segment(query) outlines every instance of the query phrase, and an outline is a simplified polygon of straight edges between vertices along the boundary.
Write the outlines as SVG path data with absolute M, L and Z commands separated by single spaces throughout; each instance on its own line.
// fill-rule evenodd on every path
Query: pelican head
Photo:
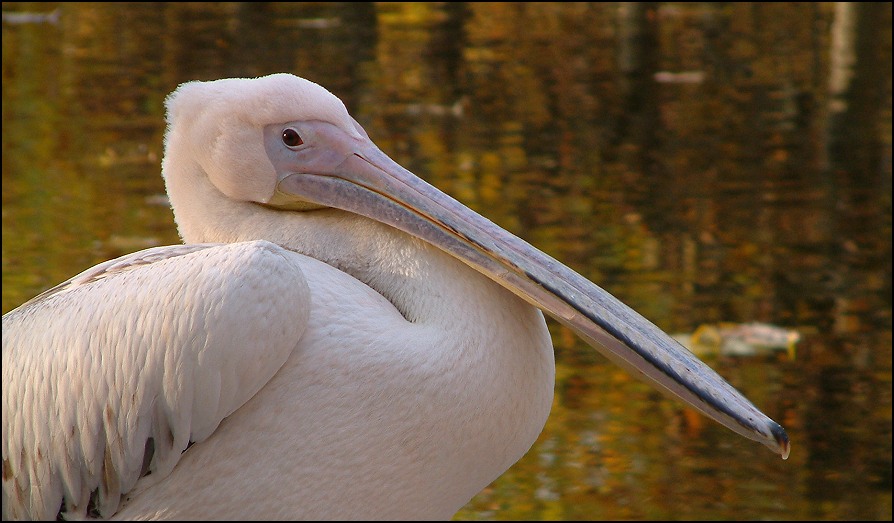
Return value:
M 767 446 L 786 458 L 790 447 L 784 429 L 766 416 L 710 368 L 649 321 L 579 274 L 454 200 L 397 164 L 375 145 L 337 97 L 315 83 L 286 73 L 251 79 L 231 79 L 183 84 L 167 100 L 170 125 L 166 139 L 164 174 L 180 231 L 186 240 L 212 224 L 204 223 L 184 205 L 178 205 L 179 193 L 203 183 L 208 190 L 227 200 L 288 213 L 312 213 L 324 208 L 336 208 L 387 224 L 445 251 L 572 329 L 605 356 L 655 387 L 678 398 L 737 433 Z M 207 178 L 182 174 L 182 167 L 167 163 L 173 157 L 192 159 Z

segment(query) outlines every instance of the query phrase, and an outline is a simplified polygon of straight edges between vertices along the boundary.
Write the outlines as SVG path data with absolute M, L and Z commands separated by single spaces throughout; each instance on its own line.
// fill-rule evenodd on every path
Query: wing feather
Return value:
M 222 420 L 250 399 L 279 369 L 298 342 L 307 323 L 310 291 L 295 259 L 298 255 L 266 241 L 231 244 L 209 244 L 156 247 L 102 263 L 47 291 L 3 317 L 2 366 L 3 519 L 54 519 L 62 506 L 65 517 L 87 517 L 90 506 L 104 518 L 117 512 L 123 496 L 137 485 L 155 482 L 169 474 L 190 442 L 200 442 L 211 435 Z

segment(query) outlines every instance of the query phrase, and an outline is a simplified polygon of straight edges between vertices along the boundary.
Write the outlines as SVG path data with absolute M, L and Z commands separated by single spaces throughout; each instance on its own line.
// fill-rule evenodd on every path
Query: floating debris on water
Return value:
M 701 356 L 752 356 L 774 352 L 786 351 L 790 359 L 794 360 L 796 344 L 801 340 L 801 334 L 795 330 L 785 328 L 765 323 L 754 322 L 748 323 L 728 323 L 724 323 L 700 325 L 692 334 L 684 333 L 675 334 L 671 336 L 696 355 Z

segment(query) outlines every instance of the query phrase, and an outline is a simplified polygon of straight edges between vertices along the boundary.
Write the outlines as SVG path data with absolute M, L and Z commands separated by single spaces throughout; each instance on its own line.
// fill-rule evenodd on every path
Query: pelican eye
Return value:
M 296 130 L 292 128 L 286 128 L 282 133 L 282 140 L 285 145 L 291 147 L 296 147 L 301 145 L 304 143 L 302 139 Z

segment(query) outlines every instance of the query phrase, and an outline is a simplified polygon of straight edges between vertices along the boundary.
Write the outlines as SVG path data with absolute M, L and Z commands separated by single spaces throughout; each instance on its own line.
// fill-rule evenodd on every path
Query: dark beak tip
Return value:
M 782 426 L 774 422 L 771 431 L 778 445 L 777 450 L 784 461 L 789 457 L 790 451 L 790 442 L 785 430 Z

